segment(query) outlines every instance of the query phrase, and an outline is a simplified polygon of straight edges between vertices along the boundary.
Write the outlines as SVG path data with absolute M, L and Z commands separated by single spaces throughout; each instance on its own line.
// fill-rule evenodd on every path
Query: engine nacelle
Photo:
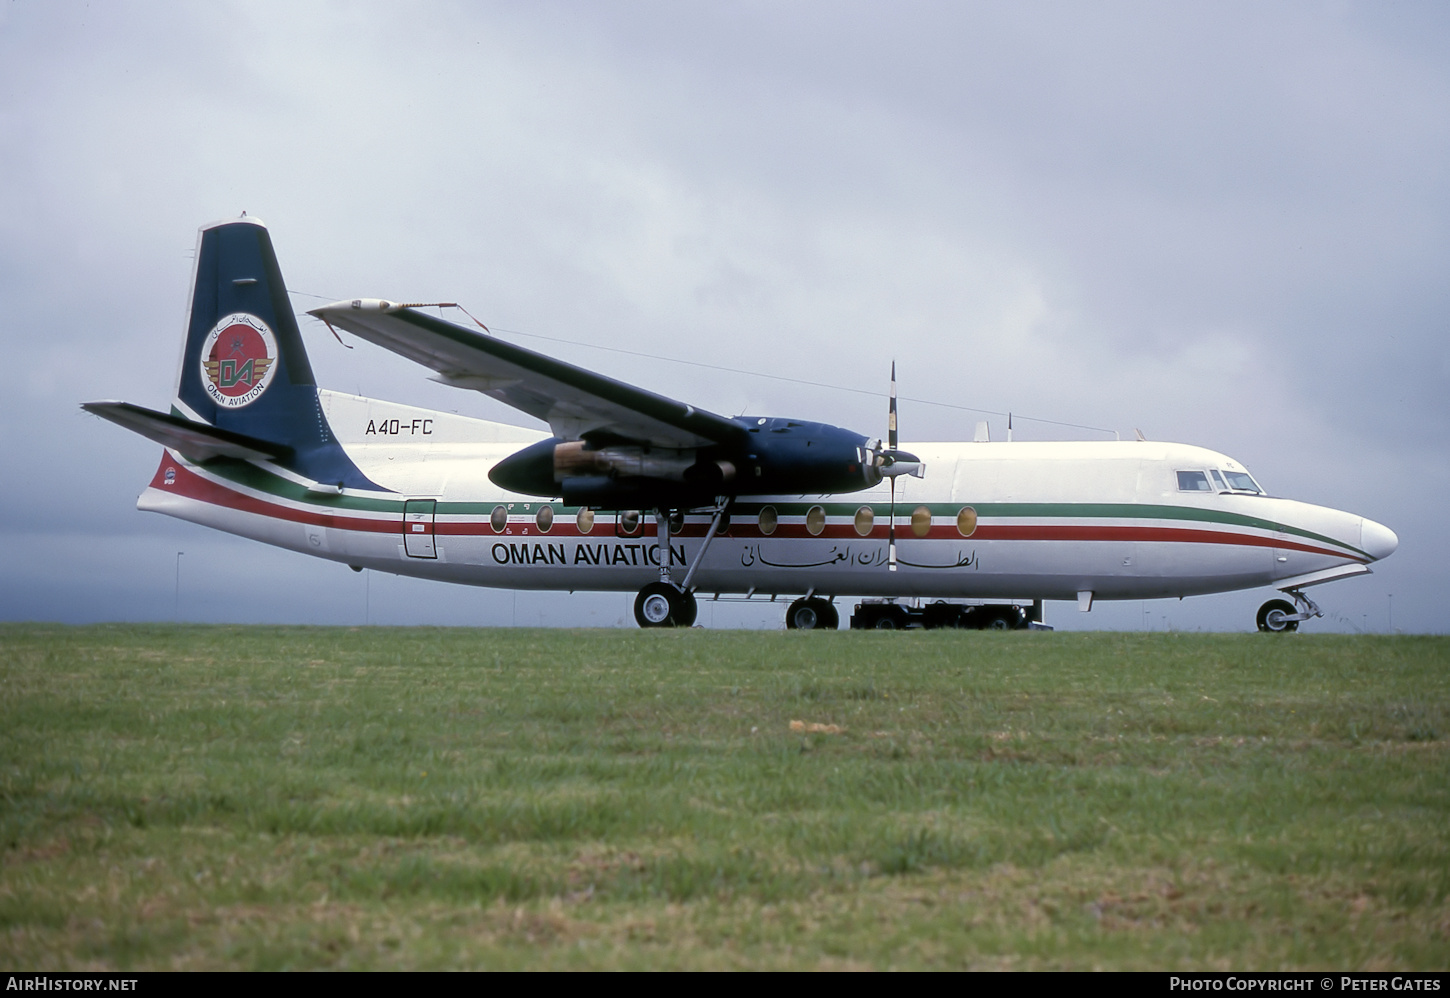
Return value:
M 562 497 L 565 503 L 603 509 L 686 508 L 708 505 L 720 496 L 845 494 L 875 485 L 888 473 L 868 438 L 832 425 L 774 418 L 736 418 L 741 428 L 739 440 L 697 448 L 675 449 L 622 442 L 599 443 L 553 438 L 528 446 L 497 464 L 489 473 L 490 480 L 509 491 L 545 497 Z
M 864 436 L 833 425 L 780 418 L 736 419 L 747 427 L 747 451 L 740 460 L 739 495 L 824 494 L 850 493 L 877 484 L 882 479 L 870 451 L 870 441 Z

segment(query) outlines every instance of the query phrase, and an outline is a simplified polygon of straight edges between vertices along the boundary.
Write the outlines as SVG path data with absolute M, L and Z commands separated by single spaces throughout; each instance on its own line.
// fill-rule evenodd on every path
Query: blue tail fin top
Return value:
M 295 472 L 320 482 L 358 488 L 379 489 L 353 463 L 333 436 L 320 406 L 316 384 L 267 229 L 259 220 L 245 218 L 203 226 L 198 243 L 188 330 L 177 390 L 177 400 L 189 413 L 221 429 L 291 447 L 294 455 L 283 464 Z

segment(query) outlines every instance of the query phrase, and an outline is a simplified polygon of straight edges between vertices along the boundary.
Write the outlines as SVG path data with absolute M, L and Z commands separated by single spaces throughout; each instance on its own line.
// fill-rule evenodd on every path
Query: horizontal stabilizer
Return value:
M 286 459 L 292 455 L 292 448 L 264 441 L 242 434 L 191 421 L 178 416 L 157 412 L 129 403 L 117 401 L 95 401 L 81 404 L 83 409 L 118 424 L 179 453 L 189 460 L 199 463 L 221 456 L 253 461 Z

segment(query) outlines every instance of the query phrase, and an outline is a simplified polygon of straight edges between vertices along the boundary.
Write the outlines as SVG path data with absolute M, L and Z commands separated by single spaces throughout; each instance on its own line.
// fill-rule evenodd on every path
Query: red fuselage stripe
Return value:
M 198 501 L 283 520 L 350 530 L 384 533 L 402 533 L 402 519 L 370 519 L 309 510 L 300 510 L 265 501 L 243 494 L 196 474 L 169 459 L 164 461 L 151 485 L 162 491 L 173 492 Z M 174 484 L 167 485 L 163 479 L 167 468 L 173 468 L 176 476 Z

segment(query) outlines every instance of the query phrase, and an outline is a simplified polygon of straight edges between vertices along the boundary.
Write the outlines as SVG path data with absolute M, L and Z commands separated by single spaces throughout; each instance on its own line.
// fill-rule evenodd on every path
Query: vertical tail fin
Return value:
M 319 482 L 361 488 L 378 489 L 359 471 L 334 438 L 320 405 L 315 380 L 267 229 L 260 220 L 246 217 L 203 226 L 199 234 L 186 340 L 179 373 L 175 404 L 181 415 L 229 431 L 290 447 L 295 455 L 284 464 L 298 473 Z

